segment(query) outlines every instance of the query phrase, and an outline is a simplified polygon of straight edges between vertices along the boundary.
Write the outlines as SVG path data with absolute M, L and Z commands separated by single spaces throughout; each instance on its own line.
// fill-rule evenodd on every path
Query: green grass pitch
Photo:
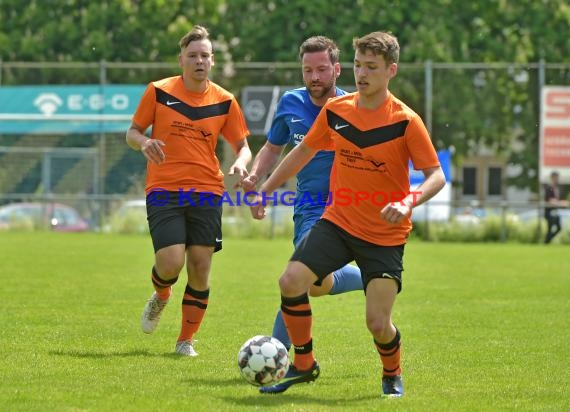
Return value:
M 361 292 L 311 299 L 314 316 L 314 349 L 323 371 L 315 384 L 301 385 L 277 396 L 262 396 L 242 379 L 236 365 L 237 350 L 246 339 L 257 334 L 270 334 L 279 299 L 277 280 L 292 250 L 290 239 L 225 239 L 223 251 L 215 255 L 212 271 L 210 305 L 197 339 L 198 358 L 182 358 L 172 354 L 179 330 L 180 302 L 186 275 L 182 275 L 155 334 L 144 336 L 139 327 L 140 312 L 152 291 L 149 276 L 153 260 L 150 237 L 88 234 L 24 233 L 0 234 L 2 310 L 0 317 L 0 411 L 9 411 L 329 411 L 389 410 L 393 411 L 568 410 L 570 401 L 570 250 L 564 245 L 456 244 L 410 242 L 406 249 L 403 291 L 396 303 L 393 319 L 402 331 L 405 395 L 402 399 L 380 400 L 380 364 L 364 321 L 364 299 Z

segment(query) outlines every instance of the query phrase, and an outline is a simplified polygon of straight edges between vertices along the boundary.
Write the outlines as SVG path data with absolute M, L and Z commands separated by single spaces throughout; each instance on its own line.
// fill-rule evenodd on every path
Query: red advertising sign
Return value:
M 540 159 L 541 181 L 547 181 L 551 171 L 557 170 L 565 180 L 570 180 L 570 87 L 556 86 L 548 86 L 542 88 L 542 98 L 540 126 Z

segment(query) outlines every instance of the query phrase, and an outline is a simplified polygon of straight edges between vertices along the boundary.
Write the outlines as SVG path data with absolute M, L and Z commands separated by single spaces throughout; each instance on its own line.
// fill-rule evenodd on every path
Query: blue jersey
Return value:
M 275 145 L 281 146 L 291 143 L 296 146 L 301 142 L 314 122 L 322 107 L 312 103 L 307 88 L 304 87 L 288 91 L 280 98 L 267 138 L 269 142 Z M 314 157 L 297 175 L 297 193 L 294 211 L 295 215 L 307 213 L 321 215 L 326 203 L 326 197 L 329 191 L 330 172 L 333 163 L 334 151 L 319 151 Z M 342 89 L 336 88 L 336 96 L 347 94 Z

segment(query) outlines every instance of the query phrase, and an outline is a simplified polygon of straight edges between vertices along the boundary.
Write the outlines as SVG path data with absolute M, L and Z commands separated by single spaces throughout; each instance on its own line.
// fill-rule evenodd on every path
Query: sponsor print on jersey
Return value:
M 357 150 L 341 149 L 339 153 L 342 159 L 340 162 L 343 166 L 369 171 L 384 173 L 387 171 L 386 166 L 386 162 L 382 160 L 375 158 L 369 155 L 365 155 L 360 151 Z
M 301 143 L 305 136 L 305 134 L 295 133 L 293 133 L 293 143 L 295 146 Z

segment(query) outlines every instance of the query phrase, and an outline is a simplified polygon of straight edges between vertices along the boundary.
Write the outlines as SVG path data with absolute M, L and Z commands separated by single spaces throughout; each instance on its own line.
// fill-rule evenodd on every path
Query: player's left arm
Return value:
M 412 163 L 423 173 L 425 178 L 423 183 L 415 190 L 410 192 L 401 202 L 392 202 L 387 204 L 381 211 L 381 217 L 391 223 L 400 223 L 403 219 L 411 214 L 413 208 L 426 202 L 441 190 L 445 185 L 445 176 L 437 158 L 437 154 L 434 148 L 427 130 L 423 122 L 419 116 L 414 116 L 411 121 L 406 132 L 408 149 L 411 155 Z
M 413 208 L 426 202 L 438 193 L 445 185 L 445 176 L 441 166 L 424 169 L 422 171 L 425 178 L 424 182 L 419 186 L 404 199 L 404 203 L 409 203 Z
M 236 159 L 230 168 L 228 174 L 232 176 L 239 176 L 234 188 L 240 187 L 242 181 L 248 174 L 247 167 L 252 158 L 252 154 L 247 141 L 247 137 L 249 133 L 242 110 L 234 96 L 232 96 L 232 101 L 229 110 L 228 118 L 224 126 L 221 131 L 222 136 L 231 144 L 233 149 L 236 154 Z
M 402 201 L 389 203 L 385 205 L 380 214 L 382 218 L 391 223 L 400 223 L 405 217 L 410 215 L 413 208 L 427 201 L 437 194 L 445 185 L 445 176 L 441 166 L 424 169 L 422 171 L 425 177 L 424 182 L 415 190 L 410 192 Z
M 413 165 L 416 169 L 421 170 L 425 178 L 423 183 L 413 192 L 409 193 L 407 197 L 404 199 L 404 203 L 408 204 L 413 208 L 426 202 L 439 192 L 445 185 L 446 180 L 436 152 L 426 127 L 420 117 L 416 115 L 412 119 L 409 126 L 409 138 L 407 135 L 407 143 Z

